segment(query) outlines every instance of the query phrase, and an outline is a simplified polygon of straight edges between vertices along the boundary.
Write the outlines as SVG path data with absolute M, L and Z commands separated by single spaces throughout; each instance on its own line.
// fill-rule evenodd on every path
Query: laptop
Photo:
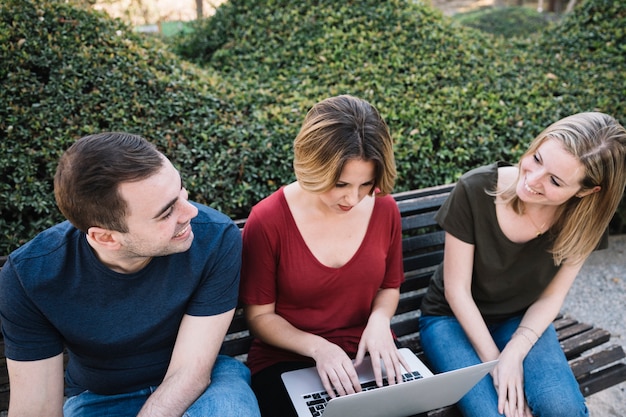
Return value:
M 366 357 L 361 365 L 356 369 L 363 388 L 361 392 L 332 399 L 327 395 L 315 367 L 296 370 L 283 373 L 282 379 L 299 417 L 382 417 L 405 417 L 436 409 L 456 403 L 495 366 L 497 360 L 439 374 L 433 374 L 420 359 L 408 349 L 404 348 L 399 350 L 411 369 L 404 376 L 405 383 L 376 387 L 370 357 Z

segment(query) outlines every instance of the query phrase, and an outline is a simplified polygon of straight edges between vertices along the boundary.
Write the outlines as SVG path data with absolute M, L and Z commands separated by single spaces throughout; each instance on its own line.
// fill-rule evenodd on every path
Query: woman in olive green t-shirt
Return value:
M 476 169 L 464 174 L 437 215 L 437 220 L 446 231 L 444 261 L 434 275 L 422 305 L 420 324 L 423 349 L 436 372 L 442 372 L 497 359 L 498 363 L 491 374 L 476 385 L 458 404 L 465 416 L 561 416 L 572 417 L 589 415 L 583 397 L 559 345 L 552 322 L 559 312 L 565 297 L 587 256 L 603 242 L 603 235 L 622 197 L 626 183 L 626 130 L 613 118 L 603 113 L 591 112 L 573 115 L 551 125 L 534 140 L 517 165 L 498 163 Z

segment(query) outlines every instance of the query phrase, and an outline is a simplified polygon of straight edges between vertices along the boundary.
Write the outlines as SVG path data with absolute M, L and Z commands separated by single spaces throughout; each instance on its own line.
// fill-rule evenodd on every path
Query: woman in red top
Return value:
M 385 366 L 391 384 L 401 381 L 401 365 L 406 367 L 396 347 L 389 323 L 399 301 L 399 288 L 403 278 L 400 216 L 395 201 L 390 195 L 396 175 L 392 141 L 387 125 L 373 106 L 365 101 L 348 95 L 325 99 L 310 110 L 294 143 L 294 168 L 297 181 L 281 188 L 253 208 L 243 231 L 243 258 L 240 294 L 252 332 L 256 336 L 248 356 L 248 362 L 253 374 L 252 384 L 258 397 L 263 417 L 296 415 L 279 375 L 286 371 L 315 365 L 329 396 L 344 395 L 361 391 L 355 368 L 368 352 L 373 359 L 377 383 L 382 386 L 381 362 Z

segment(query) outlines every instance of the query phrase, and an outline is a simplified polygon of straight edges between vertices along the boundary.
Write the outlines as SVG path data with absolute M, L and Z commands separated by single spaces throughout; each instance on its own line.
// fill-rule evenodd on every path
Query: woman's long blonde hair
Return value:
M 580 185 L 582 192 L 599 186 L 600 190 L 580 198 L 575 196 L 558 208 L 555 222 L 551 228 L 551 232 L 557 235 L 551 251 L 556 265 L 563 263 L 576 263 L 584 260 L 597 246 L 621 200 L 626 186 L 626 129 L 611 116 L 598 112 L 585 112 L 566 117 L 552 124 L 535 138 L 521 159 L 534 154 L 546 139 L 556 139 L 564 149 L 576 157 L 584 167 L 585 173 Z M 504 202 L 510 204 L 519 215 L 524 214 L 524 205 L 515 192 L 515 182 L 509 187 L 499 193 Z

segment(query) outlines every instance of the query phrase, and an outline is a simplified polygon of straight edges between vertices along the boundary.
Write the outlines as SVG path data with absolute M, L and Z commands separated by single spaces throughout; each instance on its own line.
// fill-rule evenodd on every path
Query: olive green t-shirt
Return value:
M 487 322 L 495 322 L 523 313 L 538 297 L 554 277 L 558 270 L 549 251 L 555 238 L 548 232 L 525 243 L 516 243 L 509 240 L 500 229 L 496 215 L 495 198 L 487 194 L 486 190 L 492 191 L 496 188 L 499 167 L 512 165 L 504 162 L 500 162 L 472 170 L 462 176 L 446 201 L 436 215 L 436 219 L 444 230 L 464 242 L 474 245 L 475 249 L 471 285 L 472 295 L 478 308 Z M 426 295 L 422 302 L 421 309 L 423 315 L 453 315 L 444 295 L 443 265 L 440 265 L 433 275 Z

